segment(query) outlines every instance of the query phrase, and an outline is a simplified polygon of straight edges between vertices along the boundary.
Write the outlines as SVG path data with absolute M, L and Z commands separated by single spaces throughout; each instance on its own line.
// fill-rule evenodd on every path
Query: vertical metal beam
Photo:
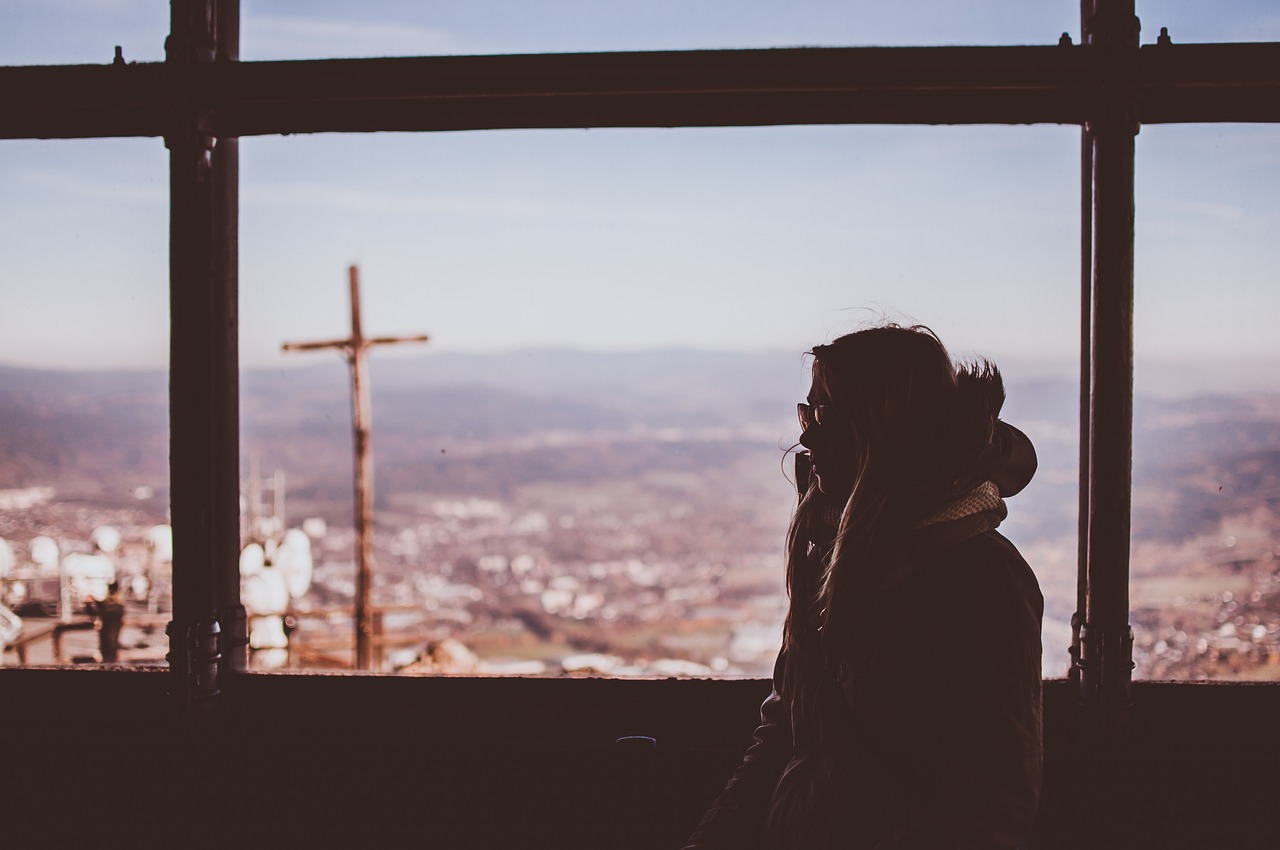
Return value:
M 1105 737 L 1119 730 L 1126 720 L 1131 699 L 1132 632 L 1129 626 L 1129 560 L 1132 456 L 1133 348 L 1134 144 L 1138 126 L 1136 99 L 1127 84 L 1127 64 L 1137 59 L 1138 29 L 1133 0 L 1096 0 L 1087 35 L 1089 48 L 1099 50 L 1115 73 L 1107 96 L 1085 128 L 1092 139 L 1093 198 L 1093 287 L 1090 397 L 1086 607 L 1080 642 L 1080 688 L 1082 700 L 1093 709 Z
M 238 507 L 238 352 L 236 301 L 237 159 L 234 143 L 221 149 L 209 132 L 210 115 L 190 102 L 181 91 L 175 97 L 173 123 L 165 142 L 170 151 L 170 339 L 171 508 L 174 528 L 174 612 L 168 629 L 173 690 L 184 711 L 210 708 L 219 690 L 219 670 L 236 667 L 235 655 L 244 651 L 235 630 L 243 633 L 243 613 L 237 621 L 239 524 Z M 212 62 L 218 54 L 218 28 L 238 21 L 237 0 L 173 0 L 166 61 L 177 66 Z M 223 618 L 232 629 L 229 658 L 223 662 Z M 234 53 L 236 38 L 227 42 Z
M 1081 177 L 1080 187 L 1081 231 L 1079 389 L 1078 468 L 1077 579 L 1076 607 L 1071 619 L 1072 637 L 1070 649 L 1071 665 L 1069 676 L 1078 688 L 1080 680 L 1080 641 L 1088 600 L 1088 543 L 1090 464 L 1090 446 L 1089 433 L 1091 412 L 1092 366 L 1093 203 L 1093 139 L 1087 126 L 1081 129 Z
M 1089 427 L 1091 414 L 1092 364 L 1093 202 L 1093 140 L 1087 125 L 1081 128 L 1080 220 L 1081 234 L 1081 248 L 1079 384 L 1077 570 L 1077 602 L 1071 621 L 1072 632 L 1070 680 L 1079 688 L 1081 672 L 1081 634 L 1087 608 L 1088 582 L 1087 576 L 1088 552 L 1087 547 L 1089 511 Z M 1080 0 L 1080 28 L 1082 45 L 1088 45 L 1095 11 L 1095 0 Z
M 212 460 L 216 477 L 215 532 L 216 615 L 222 631 L 221 668 L 222 673 L 247 670 L 248 637 L 246 612 L 240 600 L 239 552 L 240 548 L 239 496 L 238 281 L 238 138 L 216 138 L 212 154 L 213 200 L 213 267 L 214 291 L 209 320 L 215 338 L 212 353 L 212 388 L 216 418 Z M 215 0 L 215 62 L 239 62 L 239 0 Z

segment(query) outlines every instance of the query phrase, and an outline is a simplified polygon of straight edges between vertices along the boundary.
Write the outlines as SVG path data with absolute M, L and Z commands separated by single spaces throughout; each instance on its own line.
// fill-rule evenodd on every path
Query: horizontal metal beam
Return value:
M 209 134 L 223 137 L 289 133 L 534 128 L 712 126 L 802 124 L 961 124 L 1084 123 L 1108 89 L 1123 85 L 1136 89 L 1142 123 L 1242 121 L 1280 122 L 1280 43 L 1209 45 L 1153 45 L 1120 55 L 1080 46 L 1008 47 L 842 48 L 316 60 L 285 62 L 218 62 L 185 67 L 162 64 L 0 67 L 0 138 L 55 138 L 166 135 L 178 107 L 209 109 Z

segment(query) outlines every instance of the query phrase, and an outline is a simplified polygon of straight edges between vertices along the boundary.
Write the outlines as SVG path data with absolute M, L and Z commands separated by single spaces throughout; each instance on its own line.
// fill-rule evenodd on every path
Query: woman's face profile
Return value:
M 813 475 L 819 490 L 825 495 L 842 500 L 847 499 L 852 491 L 855 467 L 852 436 L 847 413 L 834 403 L 822 382 L 815 378 L 808 394 L 807 401 L 811 409 L 822 406 L 821 416 L 808 415 L 808 426 L 802 431 L 799 441 L 810 453 Z

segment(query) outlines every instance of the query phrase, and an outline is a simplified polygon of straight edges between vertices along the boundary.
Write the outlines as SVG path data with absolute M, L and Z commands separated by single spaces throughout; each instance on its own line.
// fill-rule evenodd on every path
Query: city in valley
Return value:
M 794 358 L 687 354 L 683 372 L 673 379 L 669 352 L 600 364 L 601 355 L 555 353 L 548 363 L 466 361 L 399 361 L 375 374 L 375 499 L 372 550 L 375 668 L 404 674 L 674 676 L 768 676 L 777 650 L 785 608 L 783 541 L 794 500 L 786 451 L 797 432 L 785 416 L 803 390 L 803 368 Z M 48 386 L 51 375 L 0 369 L 12 422 L 0 450 L 0 602 L 13 614 L 0 617 L 5 664 L 98 663 L 101 622 L 92 614 L 113 579 L 125 608 L 117 662 L 164 665 L 173 542 L 167 520 L 163 377 L 74 375 L 73 386 Z M 1280 680 L 1280 398 L 1257 395 L 1141 402 L 1136 415 L 1131 600 L 1137 678 Z M 352 666 L 355 577 L 348 408 L 340 371 L 313 369 L 291 374 L 246 375 L 242 381 L 242 597 L 251 617 L 252 666 L 257 669 L 339 669 Z M 1041 465 L 1033 486 L 1011 501 L 1005 530 L 1036 570 L 1046 597 L 1044 674 L 1064 675 L 1076 594 L 1074 387 L 1058 382 L 1011 384 L 1006 415 L 1033 436 Z M 621 370 L 633 383 L 622 401 L 601 390 Z M 948 663 L 947 647 L 922 665 Z

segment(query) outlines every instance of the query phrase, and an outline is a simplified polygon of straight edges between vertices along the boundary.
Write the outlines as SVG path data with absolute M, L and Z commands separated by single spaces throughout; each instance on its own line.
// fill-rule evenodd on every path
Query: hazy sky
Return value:
M 828 127 L 334 135 L 247 139 L 242 142 L 241 357 L 246 367 L 315 361 L 278 352 L 281 341 L 336 337 L 346 329 L 345 268 L 352 261 L 362 266 L 367 331 L 380 334 L 430 332 L 435 351 L 491 350 L 540 345 L 609 348 L 676 346 L 803 349 L 882 313 L 932 324 L 955 350 L 1069 364 L 1077 345 L 1078 127 L 1031 127 Z M 462 53 L 873 44 L 1053 43 L 1064 30 L 1079 38 L 1074 2 L 762 2 L 731 0 L 620 2 L 245 2 L 242 25 L 243 59 Z M 0 141 L 0 363 L 73 368 L 164 367 L 167 347 L 167 159 L 162 140 Z M 1279 315 L 1280 128 L 1265 126 L 1149 127 L 1138 136 L 1137 336 L 1140 356 L 1233 361 L 1257 371 L 1280 358 L 1273 320 Z M 129 61 L 159 61 L 168 24 L 168 4 L 151 0 L 0 0 L 0 64 L 108 62 L 117 43 Z M 1258 2 L 1140 2 L 1145 43 L 1167 25 L 1175 41 L 1280 40 L 1280 6 Z M 1212 6 L 1228 16 L 1213 22 L 1201 11 Z

